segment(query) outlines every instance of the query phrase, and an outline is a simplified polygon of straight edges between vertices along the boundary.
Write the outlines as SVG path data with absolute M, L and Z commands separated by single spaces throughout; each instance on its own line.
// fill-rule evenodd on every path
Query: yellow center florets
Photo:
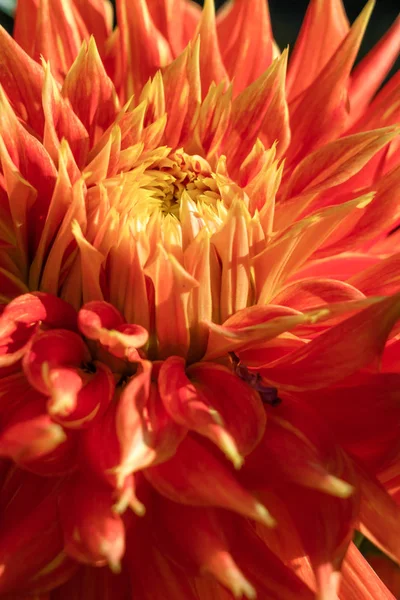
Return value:
M 149 191 L 153 199 L 161 201 L 159 207 L 163 214 L 171 214 L 180 219 L 181 199 L 185 191 L 193 202 L 215 207 L 221 199 L 220 194 L 209 164 L 199 156 L 191 156 L 181 151 L 177 151 L 165 158 L 154 168 L 148 169 L 144 174 L 154 179 L 144 187 Z

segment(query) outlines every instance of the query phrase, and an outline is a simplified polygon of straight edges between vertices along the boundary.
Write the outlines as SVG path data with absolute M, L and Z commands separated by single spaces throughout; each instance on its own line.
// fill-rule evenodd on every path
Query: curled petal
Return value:
M 24 354 L 32 337 L 41 322 L 50 327 L 57 327 L 61 326 L 72 330 L 76 330 L 76 313 L 70 305 L 55 296 L 38 292 L 33 294 L 25 294 L 10 302 L 4 309 L 0 317 L 0 366 L 7 366 L 19 360 Z
M 49 405 L 50 412 L 61 414 L 69 414 L 75 407 L 78 392 L 82 389 L 84 383 L 78 369 L 91 359 L 90 354 L 83 340 L 75 333 L 67 330 L 57 329 L 39 333 L 34 340 L 28 353 L 23 358 L 23 368 L 28 380 L 35 389 L 51 398 Z
M 92 367 L 96 372 L 90 373 L 86 380 L 85 384 L 77 393 L 75 408 L 66 414 L 62 404 L 57 406 L 57 400 L 50 408 L 54 420 L 67 428 L 80 429 L 85 428 L 92 425 L 95 420 L 99 420 L 105 412 L 114 395 L 115 385 L 115 379 L 113 374 L 107 366 L 99 362 L 95 361 Z
M 136 374 L 118 395 L 115 403 L 111 404 L 103 418 L 86 432 L 84 443 L 87 459 L 98 474 L 119 490 L 123 490 L 129 475 L 151 465 L 168 459 L 175 451 L 185 433 L 184 428 L 174 423 L 165 410 L 160 398 L 156 384 L 150 381 L 151 368 L 149 363 L 142 362 L 142 371 Z M 104 446 L 104 439 L 109 441 Z
M 49 453 L 67 439 L 62 428 L 51 420 L 48 415 L 42 415 L 15 424 L 8 427 L 0 436 L 0 455 L 11 458 L 17 462 L 29 462 Z
M 80 331 L 89 339 L 98 341 L 102 345 L 115 356 L 121 358 L 127 358 L 133 360 L 137 359 L 137 355 L 136 348 L 140 348 L 146 344 L 148 340 L 148 333 L 142 326 L 136 325 L 126 324 L 123 317 L 116 308 L 110 304 L 99 301 L 94 301 L 85 304 L 78 314 L 78 322 Z

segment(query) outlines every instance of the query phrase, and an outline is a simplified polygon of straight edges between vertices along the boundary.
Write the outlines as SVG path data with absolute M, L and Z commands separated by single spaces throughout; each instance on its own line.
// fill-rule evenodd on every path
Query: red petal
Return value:
M 121 598 L 126 599 L 130 598 L 131 591 L 128 583 L 126 574 L 118 575 L 114 573 L 107 567 L 102 568 L 82 567 L 72 578 L 63 585 L 52 592 L 50 600 L 98 600 L 108 598 Z
M 239 485 L 223 462 L 218 459 L 199 442 L 188 435 L 170 460 L 157 466 L 149 468 L 145 472 L 146 477 L 159 493 L 173 501 L 196 506 L 217 506 L 226 508 L 270 526 L 274 525 L 274 520 L 269 514 L 265 507 L 256 500 L 243 488 Z
M 209 508 L 194 508 L 171 502 L 163 498 L 157 497 L 154 509 L 155 526 L 157 530 L 157 538 L 161 551 L 170 559 L 178 564 L 183 568 L 190 571 L 198 570 L 202 574 L 211 574 L 223 585 L 230 589 L 235 597 L 255 598 L 255 590 L 236 564 L 230 552 L 223 528 L 219 521 L 217 511 Z M 184 534 L 185 530 L 191 532 L 190 539 Z
M 358 381 L 350 382 L 335 388 L 329 388 L 314 392 L 309 390 L 303 394 L 298 395 L 299 399 L 310 405 L 328 422 L 337 440 L 345 450 L 359 462 L 369 468 L 378 469 L 393 458 L 399 452 L 398 431 L 398 423 L 400 416 L 400 378 L 398 374 L 392 373 L 381 373 L 376 375 L 366 374 Z M 353 426 L 357 421 L 357 427 Z
M 136 349 L 145 345 L 148 340 L 148 334 L 146 330 L 139 325 L 126 324 L 124 319 L 120 312 L 109 303 L 98 301 L 94 301 L 85 304 L 78 314 L 78 322 L 81 332 L 89 339 L 97 341 L 116 357 L 137 360 L 138 356 Z
M 362 115 L 387 74 L 391 68 L 399 53 L 400 49 L 400 17 L 398 17 L 388 31 L 357 66 L 352 73 L 349 94 L 351 113 L 353 120 Z
M 162 364 L 159 376 L 160 395 L 168 413 L 178 423 L 208 438 L 216 444 L 234 464 L 237 469 L 243 462 L 242 456 L 250 453 L 258 442 L 263 432 L 265 424 L 265 414 L 258 394 L 226 368 L 211 363 L 201 364 L 191 366 L 186 376 L 184 361 L 178 357 L 171 357 Z M 230 402 L 224 401 L 227 394 Z
M 125 547 L 124 527 L 121 519 L 112 509 L 113 504 L 112 489 L 105 487 L 96 480 L 81 476 L 71 480 L 64 485 L 60 498 L 60 514 L 64 535 L 65 550 L 67 554 L 81 562 L 97 566 L 109 565 L 112 570 L 118 572 L 120 568 L 120 563 Z
M 0 509 L 2 517 L 2 522 L 0 538 L 0 562 L 3 566 L 2 574 L 0 580 L 0 593 L 4 593 L 17 590 L 24 587 L 31 577 L 35 575 L 50 563 L 59 555 L 62 549 L 62 534 L 59 527 L 58 518 L 57 499 L 55 492 L 58 480 L 41 477 L 16 469 L 10 473 L 0 492 Z M 27 510 L 27 499 L 29 499 L 29 510 Z
M 57 78 L 62 81 L 78 54 L 83 39 L 88 37 L 88 33 L 83 24 L 79 23 L 79 16 L 73 3 L 66 3 L 61 0 L 40 0 L 38 7 L 36 18 L 36 23 L 35 42 L 33 50 L 33 56 L 37 61 L 42 56 L 50 62 Z M 62 53 L 58 50 L 62 48 Z
M 398 295 L 383 300 L 372 305 L 328 330 L 297 351 L 286 356 L 277 362 L 274 367 L 260 370 L 266 379 L 271 381 L 276 382 L 288 389 L 309 389 L 325 387 L 353 373 L 362 367 L 378 360 L 382 352 L 391 329 L 400 316 L 400 307 Z M 349 343 L 349 339 L 357 340 L 359 351 L 355 353 L 353 346 Z
M 0 317 L 0 334 L 2 339 L 0 347 L 0 366 L 6 366 L 15 362 L 24 355 L 32 337 L 35 333 L 39 324 L 43 323 L 50 327 L 62 326 L 76 331 L 76 314 L 73 308 L 61 299 L 51 295 L 38 292 L 33 294 L 26 294 L 18 297 L 6 306 Z

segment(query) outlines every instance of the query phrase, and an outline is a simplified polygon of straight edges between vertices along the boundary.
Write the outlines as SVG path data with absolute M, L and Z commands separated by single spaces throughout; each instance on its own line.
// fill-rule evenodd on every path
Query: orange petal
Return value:
M 212 236 L 211 241 L 216 248 L 222 265 L 220 308 L 221 318 L 223 322 L 231 315 L 247 306 L 251 297 L 252 287 L 251 282 L 249 252 L 249 244 L 247 226 L 250 216 L 244 204 L 237 198 L 231 206 L 222 228 Z
M 43 131 L 44 119 L 41 100 L 41 94 L 44 77 L 41 67 L 30 58 L 2 27 L 0 30 L 0 44 L 2 60 L 2 67 L 0 77 L 0 83 L 15 109 L 18 116 L 31 125 L 34 130 L 40 135 Z M 34 22 L 28 18 L 26 22 L 29 32 L 28 40 L 33 40 L 32 29 Z M 21 17 L 21 25 L 24 21 L 26 17 Z M 25 5 L 30 4 L 30 0 Z
M 228 81 L 228 76 L 222 58 L 218 41 L 215 18 L 215 13 L 214 0 L 205 0 L 204 6 L 201 15 L 196 34 L 200 39 L 200 72 L 202 87 L 202 98 L 206 96 L 213 81 L 217 85 L 222 81 Z
M 388 336 L 393 326 L 400 316 L 400 309 L 399 296 L 395 295 L 377 302 L 328 330 L 314 339 L 307 345 L 277 361 L 272 368 L 266 368 L 261 370 L 266 379 L 292 390 L 313 389 L 327 386 L 353 373 L 364 366 L 377 363 L 385 345 Z M 353 346 L 348 344 L 349 336 L 357 342 L 359 351 L 355 354 Z
M 37 11 L 36 20 L 35 42 L 33 50 L 33 57 L 38 61 L 42 55 L 45 60 L 49 61 L 58 80 L 62 81 L 78 54 L 83 39 L 88 37 L 88 33 L 82 22 L 78 27 L 77 15 L 74 3 L 66 3 L 61 0 L 40 0 Z M 64 51 L 59 51 L 60 46 Z
M 153 77 L 157 69 L 171 63 L 172 57 L 169 44 L 162 34 L 155 25 L 145 0 L 135 0 L 131 1 L 121 0 L 117 6 L 117 19 L 121 33 L 122 68 L 125 80 L 125 98 L 129 99 L 133 93 L 139 96 L 142 88 L 150 77 Z M 145 45 L 146 52 L 141 51 Z
M 306 157 L 296 168 L 291 175 L 284 194 L 286 199 L 298 196 L 302 194 L 315 194 L 344 182 L 361 169 L 373 156 L 378 151 L 399 134 L 399 128 L 395 126 L 372 131 L 360 133 L 333 141 Z
M 328 304 L 332 302 L 342 302 L 360 300 L 365 297 L 358 287 L 332 279 L 312 277 L 286 285 L 283 289 L 272 301 L 275 304 L 288 306 L 300 311 L 304 311 L 323 304 Z
M 168 254 L 163 247 L 159 244 L 153 256 L 147 264 L 144 272 L 149 276 L 153 283 L 155 291 L 156 315 L 156 329 L 158 345 L 158 357 L 163 358 L 174 354 L 185 356 L 189 346 L 189 327 L 187 310 L 189 293 L 193 288 L 198 287 L 198 282 L 185 270 L 174 256 Z
M 114 86 L 111 80 L 106 73 L 98 52 L 95 40 L 92 36 L 88 43 L 84 42 L 76 59 L 67 74 L 62 89 L 62 95 L 69 100 L 75 113 L 88 131 L 91 143 L 95 142 L 114 120 L 117 114 L 119 105 Z
M 289 64 L 287 80 L 287 90 L 289 100 L 293 100 L 303 92 L 310 84 L 314 83 L 321 72 L 337 50 L 349 31 L 349 25 L 343 5 L 342 0 L 310 0 L 308 7 L 301 29 L 297 38 Z
M 344 600 L 354 600 L 357 598 L 368 600 L 375 600 L 378 598 L 384 600 L 395 600 L 393 594 L 389 591 L 376 573 L 354 544 L 351 542 L 342 567 L 342 581 L 340 591 L 340 598 Z
M 351 116 L 353 121 L 362 115 L 387 74 L 390 70 L 400 51 L 400 17 L 398 17 L 388 31 L 370 51 L 356 67 L 351 76 L 351 82 L 349 90 L 349 98 L 351 110 Z
M 296 125 L 292 129 L 292 137 L 287 159 L 289 165 L 298 162 L 316 148 L 340 135 L 348 123 L 347 98 L 343 90 L 347 88 L 350 72 L 359 49 L 366 26 L 373 7 L 373 0 L 370 0 L 337 50 L 316 79 L 292 104 L 291 111 L 291 122 Z M 320 35 L 320 29 L 316 35 Z
M 264 0 L 256 0 L 250 3 L 245 0 L 237 0 L 217 17 L 217 28 L 218 38 L 224 64 L 228 74 L 234 85 L 235 94 L 239 93 L 260 76 L 269 66 L 272 61 L 273 50 L 272 45 L 273 40 L 268 5 Z M 251 38 L 251 44 L 247 43 Z
M 144 328 L 138 325 L 131 325 L 126 323 L 123 317 L 116 308 L 105 302 L 94 301 L 85 304 L 78 314 L 78 323 L 80 331 L 84 334 L 86 338 L 97 341 L 116 357 L 136 360 L 138 357 L 136 349 L 145 345 L 148 340 L 148 333 Z
M 58 87 L 52 76 L 49 65 L 45 65 L 45 79 L 43 89 L 43 108 L 45 116 L 45 124 L 43 144 L 57 166 L 60 144 L 64 137 L 67 141 L 78 166 L 81 170 L 86 162 L 89 142 L 88 134 L 85 128 L 71 108 L 71 106 L 61 95 Z
M 263 75 L 250 85 L 232 103 L 231 128 L 229 135 L 223 146 L 223 150 L 228 158 L 228 169 L 231 175 L 234 175 L 255 144 L 257 137 L 262 137 L 264 144 L 268 147 L 278 140 L 278 150 L 281 156 L 288 143 L 290 133 L 288 127 L 288 114 L 284 91 L 284 86 L 287 58 L 287 52 L 284 52 L 281 57 L 275 60 Z

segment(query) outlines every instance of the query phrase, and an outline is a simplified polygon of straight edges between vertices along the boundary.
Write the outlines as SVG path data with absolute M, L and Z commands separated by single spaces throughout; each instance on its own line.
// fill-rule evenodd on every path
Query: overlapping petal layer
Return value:
M 373 4 L 371 0 L 351 27 L 340 0 L 311 1 L 292 57 L 276 48 L 265 0 L 235 0 L 216 15 L 212 0 L 205 0 L 203 11 L 189 0 L 117 0 L 116 29 L 108 0 L 31 0 L 18 3 L 14 39 L 0 31 L 0 521 L 0 595 L 58 600 L 108 597 L 178 600 L 248 598 L 347 600 L 393 596 L 350 542 L 356 527 L 395 561 L 400 561 L 398 542 L 400 285 L 396 229 L 400 224 L 400 104 L 398 75 L 379 89 L 400 48 L 399 21 L 352 71 Z

